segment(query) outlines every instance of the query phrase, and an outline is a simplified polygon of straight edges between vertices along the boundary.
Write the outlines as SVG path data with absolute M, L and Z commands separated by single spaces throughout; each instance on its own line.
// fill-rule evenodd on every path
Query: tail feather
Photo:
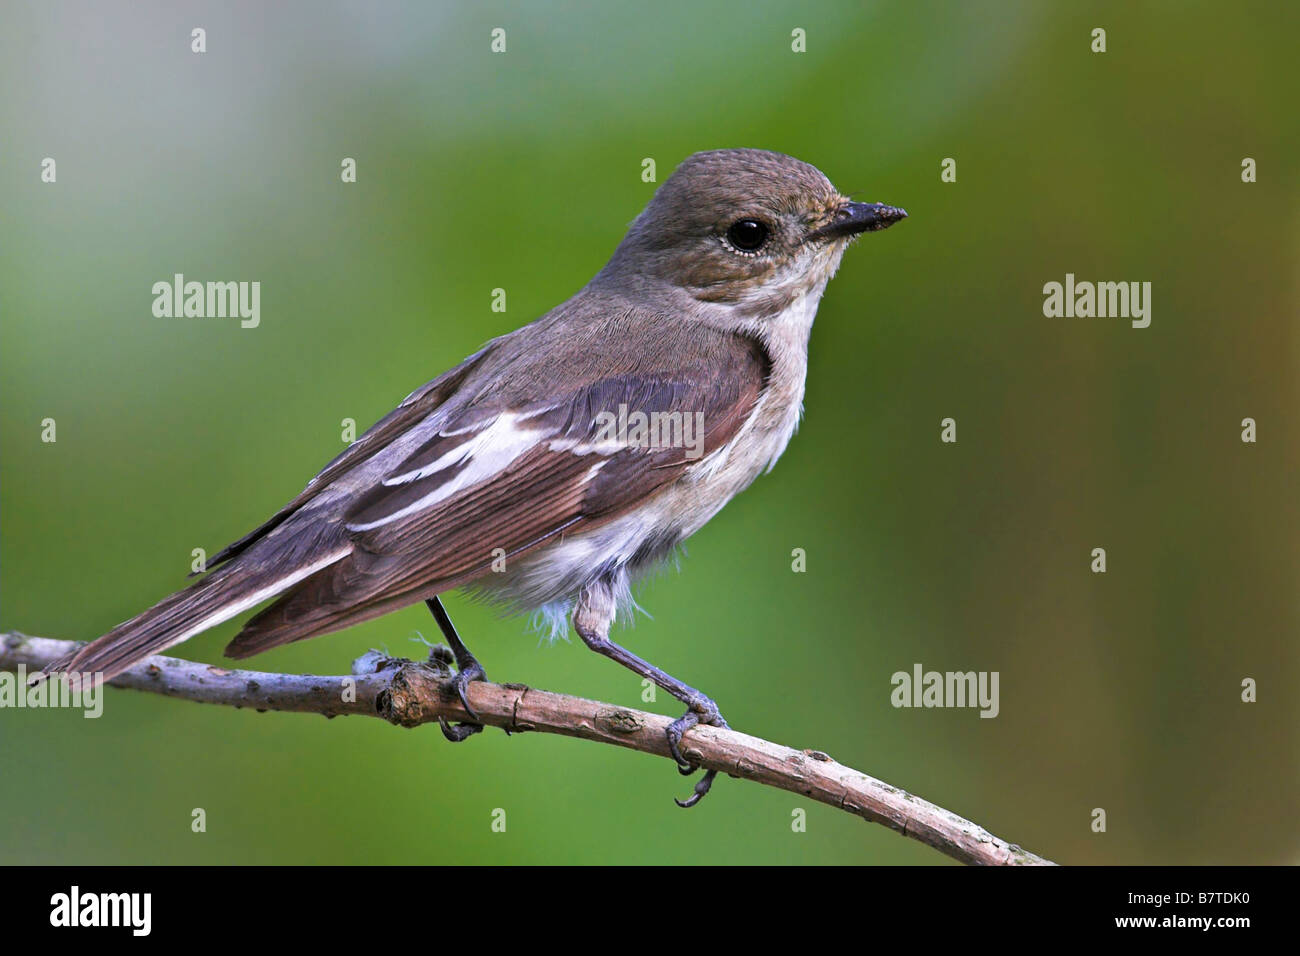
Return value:
M 355 549 L 349 556 L 281 593 L 277 600 L 250 619 L 225 649 L 226 657 L 242 659 L 291 642 L 336 631 L 407 606 L 448 587 L 448 582 L 423 582 L 380 598 L 381 582 L 391 579 L 391 570 L 399 564 L 396 556 L 376 556 Z
M 157 604 L 45 669 L 45 673 L 74 672 L 85 674 L 102 674 L 107 681 L 147 657 L 163 651 L 221 623 L 277 595 L 346 555 L 349 549 L 342 548 L 286 573 L 285 568 L 248 571 L 238 563 L 220 568 L 189 587 L 165 598 Z

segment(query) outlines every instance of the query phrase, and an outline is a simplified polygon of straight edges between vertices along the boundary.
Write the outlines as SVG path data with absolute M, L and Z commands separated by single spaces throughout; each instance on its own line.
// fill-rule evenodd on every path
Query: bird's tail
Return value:
M 351 548 L 344 547 L 288 571 L 283 568 L 250 568 L 238 561 L 215 570 L 189 587 L 167 597 L 152 607 L 45 668 L 45 675 L 64 672 L 96 676 L 107 681 L 147 657 L 161 652 L 264 602 L 345 556 Z

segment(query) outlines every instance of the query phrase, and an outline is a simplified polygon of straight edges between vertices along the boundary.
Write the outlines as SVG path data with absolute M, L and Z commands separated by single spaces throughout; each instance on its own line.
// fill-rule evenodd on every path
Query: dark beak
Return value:
M 868 203 L 850 202 L 840 209 L 834 221 L 810 233 L 808 239 L 832 239 L 853 236 L 865 232 L 882 230 L 907 217 L 907 212 L 903 209 L 878 203 Z

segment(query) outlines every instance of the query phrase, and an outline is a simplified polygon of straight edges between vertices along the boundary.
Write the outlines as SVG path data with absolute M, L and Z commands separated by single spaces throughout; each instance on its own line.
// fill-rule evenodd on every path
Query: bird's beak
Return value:
M 849 202 L 843 205 L 838 211 L 834 220 L 809 234 L 808 239 L 834 239 L 854 236 L 864 232 L 882 230 L 907 217 L 907 212 L 903 209 L 878 203 Z

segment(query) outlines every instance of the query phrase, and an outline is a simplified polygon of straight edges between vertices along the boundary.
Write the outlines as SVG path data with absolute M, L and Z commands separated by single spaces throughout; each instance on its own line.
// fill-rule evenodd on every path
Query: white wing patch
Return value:
M 522 454 L 538 444 L 547 434 L 541 430 L 521 428 L 520 422 L 537 414 L 503 413 L 495 418 L 477 435 L 449 451 L 432 462 L 417 469 L 384 479 L 383 484 L 390 487 L 412 482 L 462 464 L 467 465 L 458 474 L 418 500 L 388 515 L 370 522 L 347 525 L 348 530 L 356 532 L 370 530 L 436 504 L 469 487 L 490 479 L 504 470 Z

